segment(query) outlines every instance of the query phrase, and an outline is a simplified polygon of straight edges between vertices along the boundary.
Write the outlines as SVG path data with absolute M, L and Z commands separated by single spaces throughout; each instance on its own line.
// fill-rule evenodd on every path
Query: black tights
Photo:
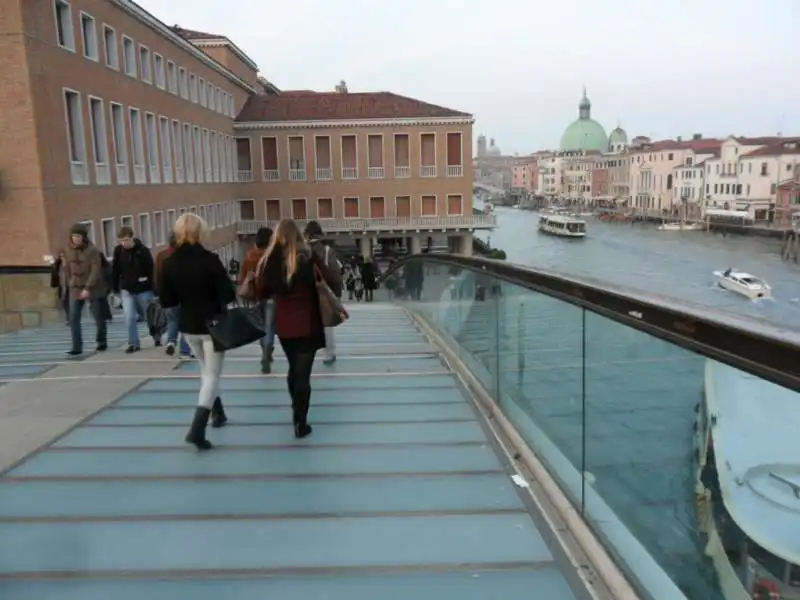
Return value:
M 288 343 L 284 348 L 288 363 L 287 385 L 292 402 L 293 420 L 295 427 L 299 425 L 304 427 L 307 423 L 311 391 L 310 379 L 316 351 L 298 347 Z

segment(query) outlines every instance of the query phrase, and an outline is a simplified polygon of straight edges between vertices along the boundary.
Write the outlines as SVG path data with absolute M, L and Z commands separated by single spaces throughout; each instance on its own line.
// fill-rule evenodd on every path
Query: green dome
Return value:
M 606 152 L 608 149 L 608 140 L 604 128 L 596 121 L 590 118 L 588 119 L 578 119 L 568 126 L 561 138 L 560 151 L 591 151 Z
M 584 89 L 583 96 L 579 105 L 579 118 L 568 126 L 561 137 L 560 151 L 589 151 L 608 152 L 609 140 L 603 127 L 596 121 L 591 118 L 591 104 Z

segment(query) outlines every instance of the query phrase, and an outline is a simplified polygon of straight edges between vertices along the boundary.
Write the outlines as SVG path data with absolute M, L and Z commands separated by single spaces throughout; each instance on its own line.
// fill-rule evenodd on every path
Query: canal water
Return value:
M 483 339 L 490 305 L 476 304 L 459 338 L 491 370 L 501 369 L 504 389 L 515 391 L 513 403 L 539 427 L 579 471 L 583 467 L 598 494 L 691 600 L 719 600 L 720 596 L 713 568 L 703 554 L 694 495 L 693 420 L 702 385 L 704 358 L 592 314 L 586 318 L 585 369 L 581 365 L 581 311 L 556 300 L 507 286 L 499 305 L 501 328 L 500 361 L 491 358 L 499 346 Z M 491 244 L 505 250 L 509 261 L 597 279 L 741 315 L 765 319 L 786 327 L 800 330 L 800 265 L 780 261 L 780 240 L 734 235 L 723 236 L 704 232 L 660 232 L 650 225 L 609 224 L 590 219 L 586 240 L 568 240 L 537 234 L 537 213 L 498 208 L 498 228 L 491 236 Z M 765 279 L 773 288 L 774 299 L 753 302 L 715 287 L 711 272 L 729 267 L 743 270 Z M 523 433 L 536 448 L 539 441 L 522 425 Z

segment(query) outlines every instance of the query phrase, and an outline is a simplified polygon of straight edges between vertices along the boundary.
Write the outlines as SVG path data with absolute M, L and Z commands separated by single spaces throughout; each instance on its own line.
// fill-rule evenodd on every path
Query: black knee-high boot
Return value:
M 211 423 L 213 428 L 219 428 L 224 426 L 228 420 L 220 397 L 219 396 L 215 398 L 211 411 Z
M 295 437 L 299 439 L 307 436 L 312 433 L 312 428 L 307 422 L 307 418 L 309 409 L 310 397 L 310 388 L 304 385 L 300 386 L 295 385 L 295 389 L 292 398 L 293 421 Z
M 185 441 L 196 446 L 198 450 L 208 450 L 214 446 L 205 438 L 206 429 L 210 414 L 210 409 L 198 406 L 196 409 L 195 415 L 189 430 L 185 437 Z

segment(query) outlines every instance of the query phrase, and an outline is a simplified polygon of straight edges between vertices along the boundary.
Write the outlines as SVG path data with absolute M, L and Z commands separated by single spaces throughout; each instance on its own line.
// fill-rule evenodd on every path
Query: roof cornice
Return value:
M 250 93 L 256 93 L 256 89 L 247 83 L 230 70 L 209 56 L 199 48 L 178 35 L 162 22 L 147 11 L 131 0 L 111 0 L 111 2 L 145 25 L 194 56 L 209 67 L 232 82 Z
M 226 47 L 247 66 L 255 71 L 258 71 L 258 67 L 256 63 L 245 54 L 237 45 L 227 38 L 213 38 L 209 39 L 196 39 L 190 40 L 191 44 L 201 47 Z
M 323 129 L 369 127 L 404 126 L 430 126 L 453 125 L 472 125 L 476 120 L 472 117 L 443 117 L 439 118 L 398 118 L 347 120 L 322 120 L 300 121 L 278 121 L 234 122 L 234 130 L 300 129 Z

